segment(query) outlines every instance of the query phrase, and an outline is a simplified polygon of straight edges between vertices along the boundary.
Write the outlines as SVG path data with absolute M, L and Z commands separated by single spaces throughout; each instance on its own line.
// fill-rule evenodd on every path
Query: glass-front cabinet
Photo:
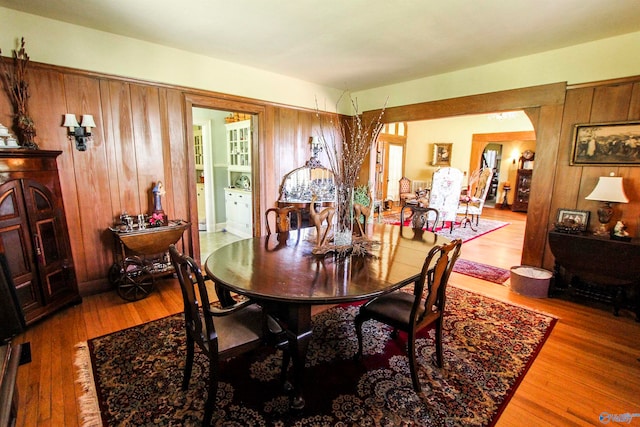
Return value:
M 244 172 L 251 172 L 251 120 L 245 120 L 237 122 L 231 123 L 225 125 L 227 130 L 228 160 L 228 164 L 229 170 Z
M 252 175 L 251 160 L 252 133 L 251 120 L 242 120 L 225 124 L 226 130 L 228 184 L 225 190 L 226 225 L 228 231 L 242 237 L 251 237 L 253 233 Z

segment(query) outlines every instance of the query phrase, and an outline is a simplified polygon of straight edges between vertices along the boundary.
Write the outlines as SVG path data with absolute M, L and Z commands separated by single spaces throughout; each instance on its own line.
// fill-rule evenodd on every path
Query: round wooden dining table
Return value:
M 205 261 L 205 271 L 214 282 L 222 305 L 231 304 L 229 292 L 245 295 L 260 304 L 264 310 L 282 321 L 286 328 L 293 365 L 293 390 L 292 407 L 298 409 L 304 407 L 303 386 L 305 358 L 312 332 L 311 311 L 313 305 L 333 304 L 366 300 L 398 289 L 413 282 L 419 277 L 425 258 L 432 247 L 451 241 L 431 232 L 387 224 L 368 224 L 366 228 L 368 250 L 366 255 L 316 255 L 312 253 L 315 241 L 315 228 L 310 228 L 283 233 L 240 240 L 217 249 Z

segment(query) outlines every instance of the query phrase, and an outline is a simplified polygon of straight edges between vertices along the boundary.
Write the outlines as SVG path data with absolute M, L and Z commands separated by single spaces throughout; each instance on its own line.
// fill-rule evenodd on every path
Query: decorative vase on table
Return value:
M 33 138 L 36 136 L 36 131 L 34 122 L 26 112 L 22 112 L 24 113 L 19 113 L 16 117 L 17 127 L 21 136 L 20 141 L 20 145 L 25 148 L 30 149 L 39 149 L 38 145 Z
M 358 179 L 361 167 L 372 146 L 376 143 L 379 134 L 383 126 L 381 120 L 384 113 L 384 107 L 378 115 L 365 118 L 358 110 L 357 101 L 350 97 L 353 115 L 349 117 L 343 117 L 337 114 L 329 114 L 317 112 L 320 128 L 320 139 L 334 177 L 336 189 L 336 220 L 333 243 L 336 254 L 343 254 L 352 252 L 354 244 L 353 234 L 353 213 L 355 184 Z M 329 124 L 329 128 L 325 132 L 325 125 Z M 339 99 L 336 105 L 336 112 L 338 109 Z
M 346 184 L 338 184 L 336 187 L 336 224 L 334 234 L 334 245 L 337 247 L 343 247 L 352 245 L 353 235 L 353 202 L 354 186 Z

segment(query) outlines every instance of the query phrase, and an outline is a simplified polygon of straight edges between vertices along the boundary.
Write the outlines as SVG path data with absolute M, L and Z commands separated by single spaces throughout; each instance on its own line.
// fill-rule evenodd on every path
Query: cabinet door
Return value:
M 63 210 L 60 199 L 51 194 L 48 188 L 36 181 L 26 179 L 22 181 L 25 203 L 27 209 L 30 226 L 33 237 L 39 274 L 46 303 L 49 303 L 67 293 L 75 292 L 75 276 L 71 270 L 72 266 L 70 250 L 67 235 L 65 220 L 62 214 Z
M 43 305 L 43 296 L 39 293 L 37 271 L 32 244 L 29 224 L 25 210 L 25 204 L 20 180 L 10 180 L 0 186 L 0 235 L 19 301 L 27 316 L 29 311 L 37 309 Z
M 514 197 L 514 201 L 512 207 L 512 211 L 519 211 L 526 212 L 528 209 L 528 205 L 530 193 L 531 180 L 532 176 L 532 170 L 524 169 L 519 169 L 516 180 L 516 191 Z

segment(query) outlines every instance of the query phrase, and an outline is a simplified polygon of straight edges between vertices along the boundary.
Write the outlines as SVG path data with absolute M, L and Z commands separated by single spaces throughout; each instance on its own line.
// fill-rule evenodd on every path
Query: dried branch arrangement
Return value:
M 334 174 L 335 185 L 344 185 L 352 187 L 355 183 L 363 163 L 372 145 L 376 140 L 383 126 L 382 120 L 387 102 L 375 119 L 365 120 L 359 110 L 357 100 L 349 96 L 354 112 L 353 117 L 342 120 L 337 113 L 330 120 L 331 131 L 326 131 L 316 102 L 316 114 L 320 124 L 320 135 L 330 168 Z M 342 97 L 335 103 L 337 107 Z
M 21 144 L 27 148 L 35 149 L 39 148 L 32 139 L 36 134 L 35 125 L 28 112 L 29 86 L 27 82 L 27 74 L 29 59 L 30 59 L 25 49 L 25 43 L 24 38 L 21 38 L 20 50 L 14 50 L 13 55 L 14 62 L 13 67 L 9 67 L 1 55 L 2 51 L 0 49 L 0 62 L 2 78 L 5 87 L 8 92 L 15 109 L 16 124 L 21 136 Z

